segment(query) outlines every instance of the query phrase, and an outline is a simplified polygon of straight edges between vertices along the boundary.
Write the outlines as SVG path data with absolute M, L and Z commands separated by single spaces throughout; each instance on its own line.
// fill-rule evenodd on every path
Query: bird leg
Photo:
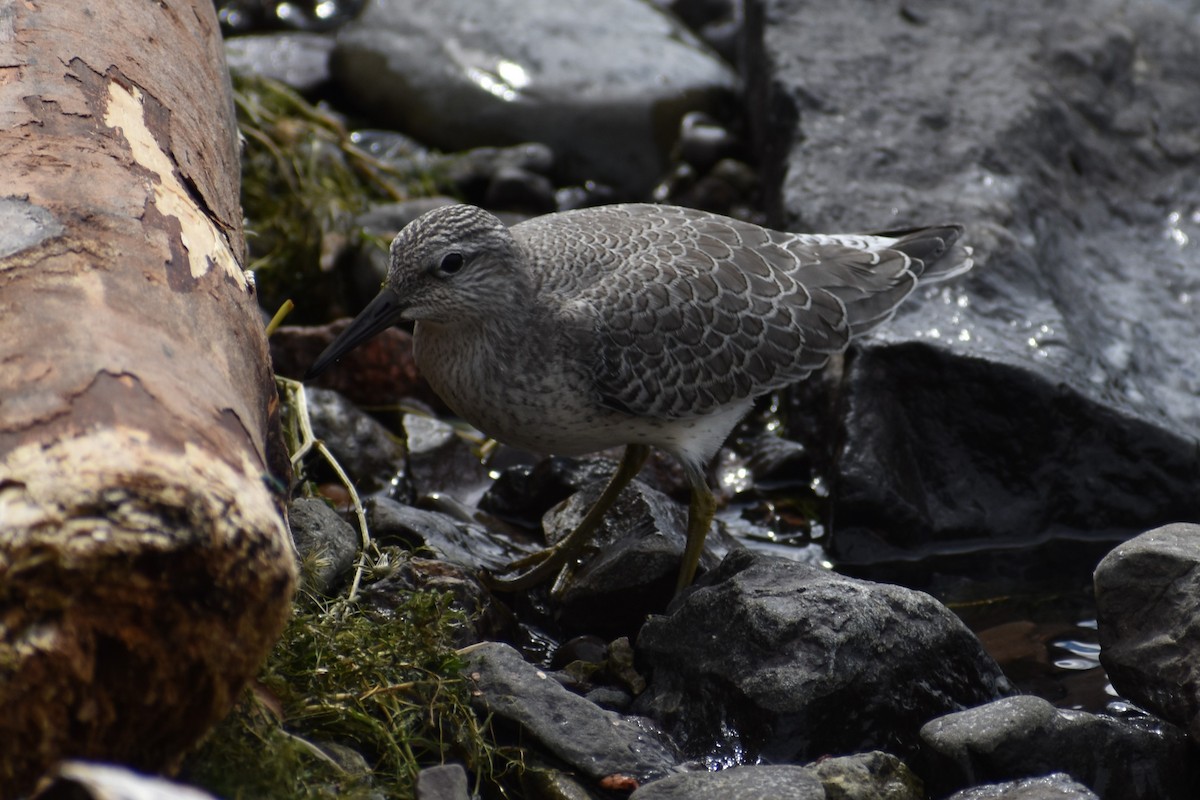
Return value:
M 512 562 L 506 566 L 505 571 L 509 572 L 534 565 L 528 572 L 509 578 L 500 578 L 493 575 L 485 575 L 485 581 L 491 588 L 506 591 L 521 591 L 548 580 L 564 565 L 576 557 L 597 530 L 604 516 L 613 505 L 620 493 L 640 471 L 650 453 L 649 446 L 638 444 L 626 445 L 621 462 L 600 496 L 574 530 L 555 545 Z
M 716 500 L 706 481 L 700 467 L 681 461 L 690 487 L 690 497 L 687 532 L 687 539 L 676 587 L 676 594 L 692 583 L 703 551 L 704 544 L 716 510 Z

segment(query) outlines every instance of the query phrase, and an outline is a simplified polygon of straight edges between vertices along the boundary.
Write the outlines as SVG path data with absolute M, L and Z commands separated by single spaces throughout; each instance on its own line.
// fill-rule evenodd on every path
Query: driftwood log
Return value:
M 240 688 L 254 674 L 284 622 L 296 577 L 280 499 L 272 493 L 267 452 L 278 414 L 262 322 L 241 263 L 243 256 L 237 135 L 219 31 L 212 1 L 92 2 L 0 2 L 0 798 L 19 796 L 62 757 L 109 760 L 148 770 L 165 769 L 232 706 Z

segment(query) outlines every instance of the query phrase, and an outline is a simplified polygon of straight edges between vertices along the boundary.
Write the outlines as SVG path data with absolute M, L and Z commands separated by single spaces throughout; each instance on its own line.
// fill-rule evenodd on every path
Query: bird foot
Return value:
M 495 591 L 512 592 L 523 591 L 552 579 L 558 572 L 574 555 L 575 548 L 566 548 L 559 546 L 553 546 L 514 560 L 503 567 L 499 574 L 487 571 L 481 572 L 481 579 L 488 588 Z M 527 568 L 525 572 L 508 577 L 500 576 L 517 572 Z

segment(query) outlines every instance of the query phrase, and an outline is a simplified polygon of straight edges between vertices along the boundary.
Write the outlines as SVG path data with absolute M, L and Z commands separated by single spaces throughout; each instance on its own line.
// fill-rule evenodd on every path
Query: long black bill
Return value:
M 346 329 L 328 346 L 307 371 L 304 377 L 305 381 L 315 378 L 329 368 L 335 362 L 351 350 L 399 321 L 403 310 L 398 296 L 391 289 L 383 289 L 354 319 Z

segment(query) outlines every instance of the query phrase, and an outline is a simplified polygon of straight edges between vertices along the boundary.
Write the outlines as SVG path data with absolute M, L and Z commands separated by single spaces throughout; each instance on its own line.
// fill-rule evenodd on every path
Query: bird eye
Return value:
M 458 252 L 450 252 L 443 256 L 438 268 L 439 272 L 444 275 L 451 275 L 455 274 L 461 270 L 465 262 L 464 256 Z

